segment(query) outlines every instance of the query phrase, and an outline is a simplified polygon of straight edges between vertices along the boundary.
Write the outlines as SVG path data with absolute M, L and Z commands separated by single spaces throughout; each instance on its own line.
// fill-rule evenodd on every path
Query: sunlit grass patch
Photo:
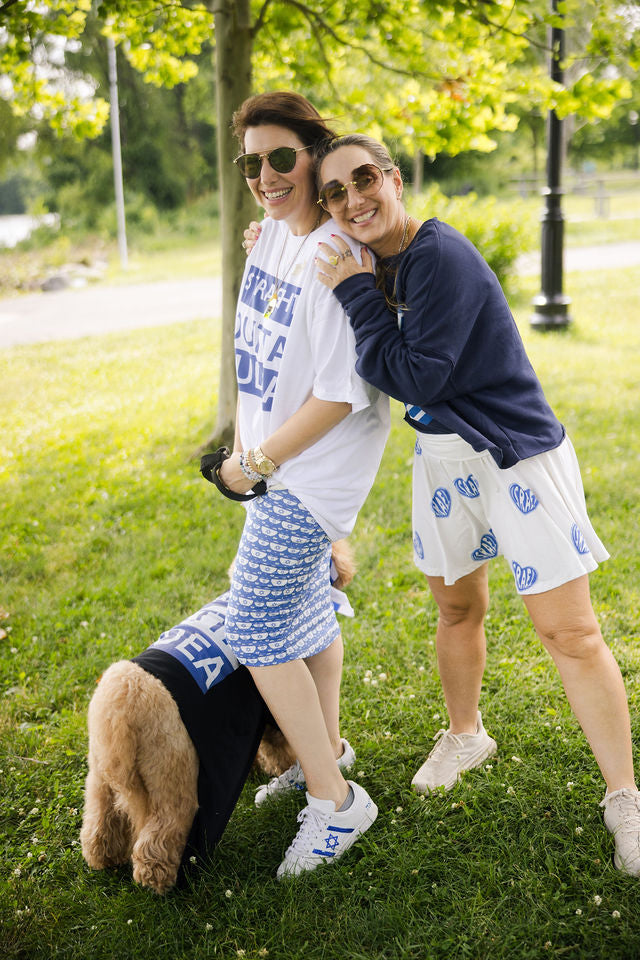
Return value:
M 0 388 L 0 529 L 2 573 L 0 663 L 0 782 L 2 789 L 0 953 L 21 960 L 141 958 L 268 957 L 272 960 L 447 960 L 451 958 L 634 957 L 640 940 L 639 884 L 612 870 L 610 840 L 601 821 L 602 780 L 563 694 L 559 678 L 534 635 L 505 563 L 496 562 L 491 571 L 492 602 L 487 621 L 489 648 L 481 710 L 500 752 L 448 794 L 420 800 L 409 788 L 411 778 L 447 719 L 434 656 L 435 608 L 411 559 L 410 517 L 412 436 L 393 403 L 394 426 L 378 478 L 352 538 L 359 570 L 350 592 L 357 617 L 343 621 L 346 655 L 343 691 L 343 730 L 357 750 L 356 775 L 381 808 L 376 824 L 340 865 L 289 884 L 277 884 L 274 871 L 295 829 L 296 797 L 255 811 L 251 778 L 211 867 L 192 886 L 161 899 L 132 885 L 128 869 L 90 873 L 77 845 L 86 765 L 85 709 L 99 675 L 112 660 L 136 654 L 165 629 L 224 589 L 243 520 L 242 508 L 222 500 L 201 478 L 191 455 L 212 426 L 217 386 L 217 323 L 200 321 L 88 340 L 5 350 Z M 569 275 L 574 326 L 562 334 L 542 334 L 528 328 L 533 281 L 522 284 L 513 306 L 532 361 L 579 454 L 592 522 L 613 556 L 592 578 L 593 598 L 606 638 L 620 661 L 630 695 L 634 740 L 638 741 L 640 603 L 636 516 L 640 474 L 637 373 L 640 297 L 635 270 Z

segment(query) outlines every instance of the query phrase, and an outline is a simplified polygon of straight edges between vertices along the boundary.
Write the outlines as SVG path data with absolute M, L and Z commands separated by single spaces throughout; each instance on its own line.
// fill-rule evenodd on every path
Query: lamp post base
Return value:
M 533 299 L 534 312 L 530 319 L 530 326 L 539 330 L 554 330 L 566 328 L 570 325 L 572 321 L 568 311 L 568 307 L 571 301 L 570 297 L 559 293 L 549 298 L 545 294 L 540 294 Z

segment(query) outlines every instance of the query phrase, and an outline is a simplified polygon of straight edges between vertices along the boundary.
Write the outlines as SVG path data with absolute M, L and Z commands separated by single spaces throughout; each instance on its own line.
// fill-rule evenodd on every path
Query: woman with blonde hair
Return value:
M 363 250 L 362 265 L 354 258 L 351 246 L 338 236 L 320 247 L 319 278 L 346 310 L 356 337 L 357 370 L 364 379 L 405 404 L 405 420 L 415 432 L 413 500 L 414 561 L 425 574 L 438 607 L 437 655 L 450 723 L 412 781 L 418 792 L 452 788 L 464 770 L 477 766 L 496 750 L 496 743 L 485 731 L 478 707 L 485 661 L 484 619 L 488 605 L 488 561 L 503 554 L 538 635 L 559 670 L 571 706 L 580 723 L 605 780 L 604 820 L 615 839 L 615 866 L 627 873 L 640 876 L 640 794 L 635 785 L 627 698 L 618 665 L 602 637 L 590 600 L 588 574 L 608 557 L 588 518 L 578 464 L 569 438 L 544 397 L 497 279 L 476 249 L 458 231 L 434 218 L 422 223 L 407 214 L 402 201 L 403 181 L 385 146 L 359 134 L 327 140 L 317 155 L 320 206 Z M 377 257 L 375 270 L 368 249 Z

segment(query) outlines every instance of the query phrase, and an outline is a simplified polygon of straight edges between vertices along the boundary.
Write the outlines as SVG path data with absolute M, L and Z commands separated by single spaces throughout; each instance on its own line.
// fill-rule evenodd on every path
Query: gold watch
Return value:
M 271 476 L 277 468 L 277 465 L 268 457 L 264 454 L 259 445 L 251 450 L 251 458 L 255 467 L 255 470 L 264 477 L 271 477 Z

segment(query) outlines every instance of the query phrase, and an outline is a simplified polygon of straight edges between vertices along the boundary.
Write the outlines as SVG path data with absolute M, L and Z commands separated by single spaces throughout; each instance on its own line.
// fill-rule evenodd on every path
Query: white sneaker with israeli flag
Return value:
M 376 819 L 378 808 L 364 789 L 353 781 L 347 781 L 354 794 L 350 807 L 343 811 L 336 811 L 334 801 L 316 798 L 306 792 L 308 804 L 299 814 L 297 818 L 301 825 L 296 836 L 287 851 L 277 871 L 278 880 L 288 876 L 295 876 L 305 871 L 313 870 L 322 863 L 333 863 L 348 850 Z

